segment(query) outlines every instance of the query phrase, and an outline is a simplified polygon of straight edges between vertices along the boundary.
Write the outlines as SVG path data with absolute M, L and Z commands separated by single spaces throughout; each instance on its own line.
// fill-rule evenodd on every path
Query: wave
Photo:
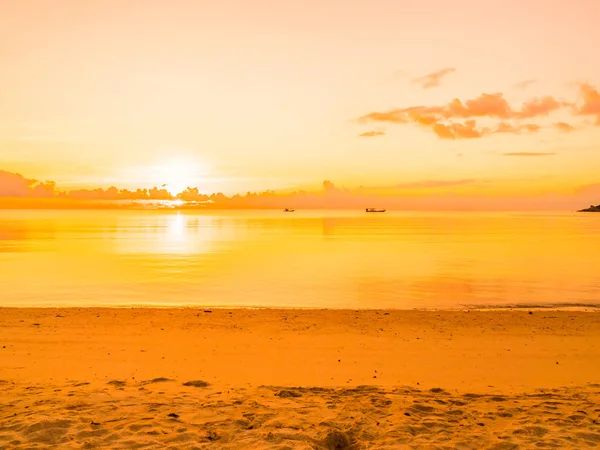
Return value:
M 600 309 L 600 303 L 578 303 L 559 302 L 555 303 L 526 303 L 504 304 L 476 304 L 462 305 L 466 308 L 484 310 L 491 309 L 546 309 L 569 308 L 595 308 Z

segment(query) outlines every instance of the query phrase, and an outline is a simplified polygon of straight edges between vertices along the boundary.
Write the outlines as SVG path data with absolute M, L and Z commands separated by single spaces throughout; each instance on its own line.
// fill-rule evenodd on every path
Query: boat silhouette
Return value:
M 378 212 L 382 213 L 386 211 L 386 209 L 369 208 L 366 208 L 366 212 Z

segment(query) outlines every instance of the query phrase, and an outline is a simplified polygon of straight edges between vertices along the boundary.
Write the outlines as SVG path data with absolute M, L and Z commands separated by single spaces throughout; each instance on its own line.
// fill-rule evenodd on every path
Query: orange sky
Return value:
M 318 188 L 325 178 L 345 187 L 381 187 L 392 193 L 427 182 L 429 191 L 498 195 L 565 194 L 598 182 L 600 123 L 600 65 L 598 61 L 600 2 L 588 0 L 420 0 L 327 0 L 295 2 L 278 0 L 165 1 L 149 0 L 4 0 L 0 4 L 0 170 L 22 173 L 29 178 L 55 180 L 61 189 L 115 185 L 130 188 L 166 185 L 172 192 L 193 184 L 203 191 L 232 193 L 266 189 Z

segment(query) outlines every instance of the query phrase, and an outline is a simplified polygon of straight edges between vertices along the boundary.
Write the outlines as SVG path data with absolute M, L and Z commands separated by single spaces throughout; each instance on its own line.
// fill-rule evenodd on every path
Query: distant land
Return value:
M 580 212 L 600 212 L 600 204 L 595 206 L 594 205 L 590 205 L 590 207 L 577 211 Z

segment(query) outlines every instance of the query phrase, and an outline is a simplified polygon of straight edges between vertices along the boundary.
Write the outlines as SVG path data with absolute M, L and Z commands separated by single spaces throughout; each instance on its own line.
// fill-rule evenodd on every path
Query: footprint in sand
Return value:
M 211 385 L 207 382 L 200 380 L 194 380 L 190 381 L 183 383 L 183 386 L 191 387 L 204 388 L 209 386 Z

